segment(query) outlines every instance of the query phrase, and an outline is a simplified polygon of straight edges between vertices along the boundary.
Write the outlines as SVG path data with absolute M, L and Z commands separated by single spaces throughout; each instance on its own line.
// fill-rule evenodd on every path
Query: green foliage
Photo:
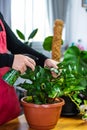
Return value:
M 65 96 L 66 95 L 69 96 L 73 102 L 77 105 L 78 109 L 80 109 L 80 106 L 84 101 L 85 100 L 80 97 L 80 94 L 84 95 L 85 98 L 87 94 L 87 51 L 83 51 L 79 50 L 76 46 L 71 46 L 73 47 L 68 48 L 65 53 L 64 56 L 64 58 L 62 62 L 58 64 L 59 68 L 58 67 L 59 71 L 61 69 L 62 71 L 60 75 L 60 78 L 62 75 L 63 80 L 63 84 L 61 85 L 65 87 L 62 87 L 63 91 Z
M 46 37 L 43 43 L 43 46 L 44 50 L 51 51 L 52 49 L 52 42 L 53 36 L 49 36 L 47 37 Z
M 64 55 L 64 59 L 58 65 L 58 69 L 55 71 L 55 69 L 51 68 L 52 69 L 45 67 L 46 68 L 39 67 L 41 66 L 36 66 L 35 71 L 32 71 L 32 70 L 28 68 L 25 74 L 24 73 L 21 77 L 25 79 L 28 79 L 32 82 L 25 82 L 19 85 L 20 86 L 26 89 L 27 89 L 28 100 L 37 104 L 41 104 L 52 103 L 56 97 L 60 97 L 66 95 L 64 96 L 69 96 L 73 102 L 77 105 L 78 109 L 83 102 L 85 100 L 81 98 L 80 95 L 81 94 L 85 95 L 86 97 L 87 91 L 87 55 L 87 51 L 83 51 L 79 50 L 76 46 L 72 46 L 67 49 Z M 51 72 L 52 71 L 54 71 L 59 75 L 56 78 L 52 77 Z
M 28 40 L 33 38 L 36 34 L 38 30 L 39 29 L 34 29 L 36 30 L 33 30 L 30 34 L 28 38 Z
M 32 96 L 32 100 L 34 100 L 31 102 L 35 102 L 37 104 L 44 104 L 48 103 L 48 99 L 50 98 L 50 99 L 54 97 L 55 95 L 55 89 L 53 90 L 54 87 L 53 87 L 55 83 L 54 81 L 55 81 L 51 74 L 51 71 L 47 68 L 43 68 L 39 66 L 36 66 L 35 71 L 32 71 L 32 70 L 28 68 L 25 74 L 24 73 L 21 77 L 25 79 L 30 79 L 31 82 L 30 83 L 24 82 L 25 83 L 18 85 L 21 86 L 23 88 L 27 89 L 27 95 L 29 96 L 28 98 Z M 56 92 L 57 94 L 57 91 Z
M 25 36 L 24 35 L 20 30 L 16 29 L 17 35 L 18 35 L 20 39 L 25 41 Z
M 29 40 L 34 38 L 34 37 L 36 34 L 38 30 L 37 28 L 33 30 L 29 35 L 27 39 L 27 41 L 25 36 L 20 30 L 16 29 L 16 32 L 19 38 L 24 41 L 24 43 L 30 46 L 32 45 L 32 42 L 31 44 Z

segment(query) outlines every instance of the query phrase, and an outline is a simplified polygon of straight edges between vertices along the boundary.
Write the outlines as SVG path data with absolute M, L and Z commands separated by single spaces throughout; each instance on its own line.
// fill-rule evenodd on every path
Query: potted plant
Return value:
M 85 66 L 87 62 L 86 61 L 87 57 L 86 54 L 87 56 L 87 51 L 81 51 L 80 48 L 79 48 L 75 46 L 72 47 L 68 48 L 64 54 L 64 58 L 63 56 L 64 59 L 62 63 L 65 64 L 66 64 L 67 67 L 70 66 L 71 66 L 71 64 L 75 67 L 76 65 L 76 71 L 79 72 L 79 67 L 80 69 L 84 68 L 83 73 L 84 73 L 85 70 L 85 76 L 86 76 L 86 73 L 85 68 L 86 70 L 86 66 Z M 73 116 L 78 114 L 79 113 L 79 109 L 81 108 L 77 109 L 77 104 L 73 102 L 71 98 L 68 96 L 64 94 L 62 97 L 63 99 L 64 97 L 65 103 L 62 109 L 62 115 L 67 116 Z M 46 37 L 43 43 L 43 49 L 48 50 L 46 51 L 51 51 L 52 49 L 52 42 L 53 36 L 50 36 Z M 80 94 L 81 99 L 79 100 L 82 102 L 81 98 L 85 96 L 83 96 Z M 80 75 L 82 76 L 84 74 L 81 73 Z M 85 104 L 87 104 L 86 102 L 85 100 Z M 86 78 L 85 81 L 83 80 L 85 82 L 86 82 Z M 82 83 L 81 86 L 83 87 Z M 85 64 L 84 66 L 82 65 Z M 79 56 L 79 60 L 78 58 Z M 69 68 L 67 68 L 65 68 L 67 69 Z M 70 73 L 72 73 L 71 71 Z M 85 78 L 84 76 L 83 78 Z M 85 91 L 86 93 L 86 90 Z M 87 98 L 86 99 L 87 101 Z
M 78 112 L 84 116 L 81 117 L 87 119 L 87 95 L 86 97 L 87 93 L 87 69 L 86 71 L 87 63 L 87 51 L 83 50 L 81 50 L 77 47 L 75 46 L 71 46 L 73 47 L 69 47 L 66 51 L 65 50 L 64 57 L 63 61 L 58 64 L 58 69 L 60 72 L 60 76 L 57 78 L 62 82 L 60 83 L 59 81 L 60 88 L 62 93 L 63 94 L 59 93 L 60 95 L 58 96 L 62 96 L 66 98 L 67 98 L 73 102 L 74 108 L 77 107 L 77 109 L 74 114 L 78 113 Z M 68 108 L 66 109 L 69 109 L 70 105 L 71 104 L 68 104 Z M 65 107 L 66 105 L 67 99 L 66 101 L 65 99 Z M 72 115 L 74 113 L 71 113 L 71 117 Z M 69 114 L 68 112 L 67 114 Z
M 28 68 L 25 74 L 24 74 L 20 76 L 24 79 L 28 79 L 27 81 L 23 81 L 25 82 L 18 85 L 19 86 L 27 90 L 27 96 L 21 99 L 21 102 L 23 106 L 24 110 L 25 116 L 30 127 L 36 129 L 41 129 L 39 130 L 46 129 L 50 129 L 54 128 L 59 118 L 61 113 L 62 107 L 64 104 L 64 100 L 61 98 L 57 98 L 57 93 L 59 92 L 59 88 L 57 88 L 55 80 L 56 79 L 52 77 L 51 72 L 49 68 L 43 68 L 39 66 L 36 66 L 35 71 L 32 71 L 32 70 Z

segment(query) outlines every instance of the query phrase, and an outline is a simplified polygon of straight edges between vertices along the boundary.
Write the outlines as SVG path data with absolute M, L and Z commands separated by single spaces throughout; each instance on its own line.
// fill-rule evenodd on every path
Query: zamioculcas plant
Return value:
M 24 43 L 30 46 L 31 48 L 32 44 L 30 41 L 31 38 L 32 40 L 37 33 L 38 29 L 37 28 L 33 30 L 29 35 L 27 39 L 26 38 L 25 36 L 20 30 L 16 29 L 16 32 L 19 38 L 24 41 Z
M 26 81 L 22 84 L 23 83 L 19 84 L 19 86 L 27 90 L 27 97 L 22 98 L 21 101 L 22 104 L 24 109 L 25 116 L 30 127 L 34 129 L 40 130 L 53 129 L 55 126 L 59 118 L 61 113 L 62 107 L 64 104 L 64 100 L 61 98 L 57 98 L 57 93 L 61 92 L 60 91 L 56 84 L 55 79 L 56 78 L 53 78 L 51 74 L 51 70 L 48 68 L 43 68 L 39 66 L 36 66 L 35 71 L 32 71 L 32 70 L 28 68 L 25 74 L 24 73 L 21 77 L 25 79 L 28 79 L 26 83 Z M 37 120 L 35 119 L 37 116 Z M 46 121 L 45 119 L 46 116 Z M 52 70 L 53 72 L 53 69 Z

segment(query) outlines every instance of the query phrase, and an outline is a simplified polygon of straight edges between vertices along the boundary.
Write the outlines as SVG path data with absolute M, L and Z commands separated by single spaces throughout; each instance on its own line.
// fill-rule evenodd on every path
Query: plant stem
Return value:
M 79 104 L 75 102 L 75 101 L 69 93 L 68 95 L 72 102 L 74 102 L 74 103 L 77 107 L 80 111 L 80 109 Z

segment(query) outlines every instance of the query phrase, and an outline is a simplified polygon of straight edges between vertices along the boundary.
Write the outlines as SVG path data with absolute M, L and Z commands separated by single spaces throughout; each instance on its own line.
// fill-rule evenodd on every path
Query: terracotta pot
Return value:
M 64 100 L 61 98 L 58 99 L 59 102 L 60 100 L 60 102 L 52 104 L 47 104 L 39 105 L 31 103 L 28 103 L 24 101 L 25 97 L 21 99 L 21 102 L 23 106 L 24 110 L 25 117 L 30 127 L 31 128 L 37 130 L 48 130 L 54 128 L 55 126 L 56 125 L 61 113 L 62 107 L 64 104 Z

